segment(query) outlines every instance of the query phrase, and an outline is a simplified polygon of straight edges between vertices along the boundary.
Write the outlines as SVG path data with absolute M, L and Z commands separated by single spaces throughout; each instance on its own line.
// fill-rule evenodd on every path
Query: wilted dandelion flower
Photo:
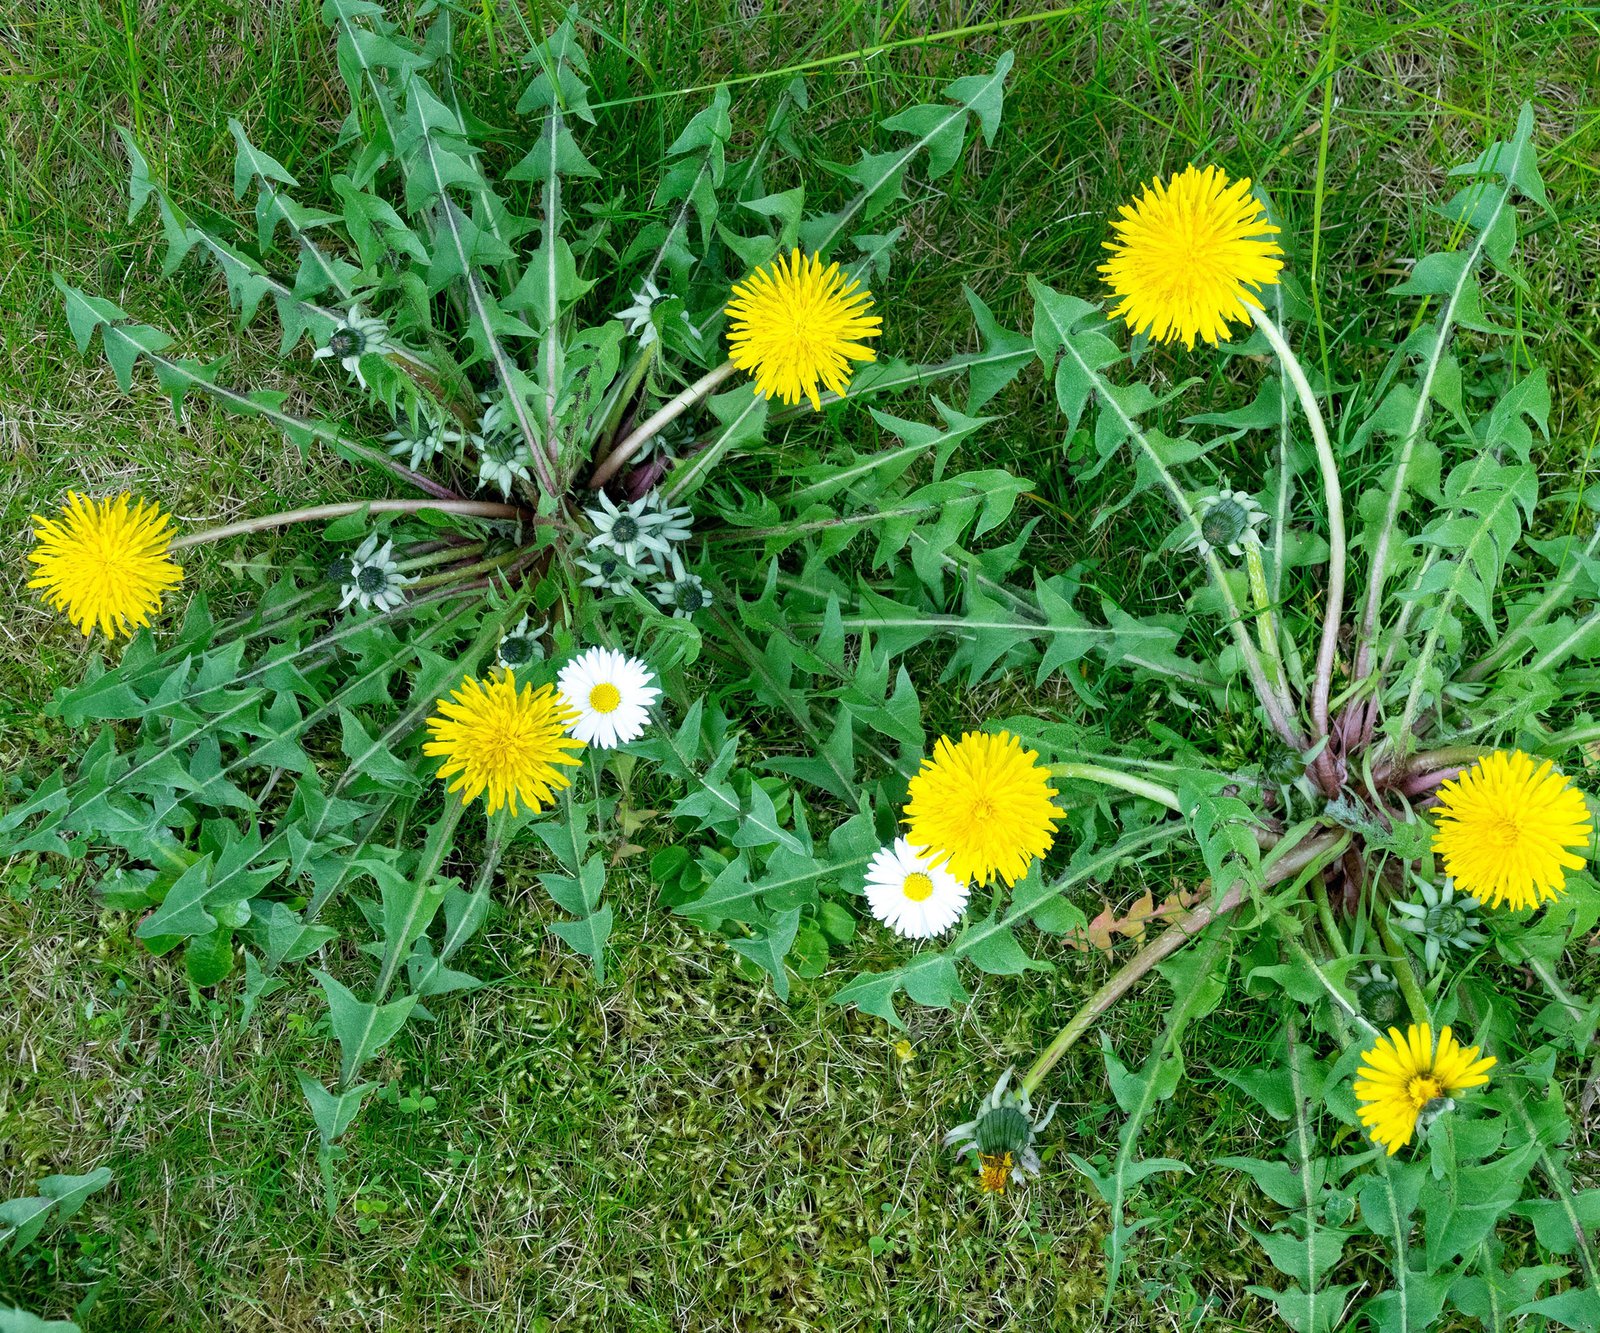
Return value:
M 504 432 L 478 436 L 479 480 L 482 485 L 493 485 L 499 489 L 503 497 L 509 498 L 517 480 L 527 482 L 531 478 L 522 441 Z
M 636 565 L 648 559 L 652 554 L 665 556 L 671 548 L 659 531 L 663 523 L 644 498 L 618 505 L 602 490 L 598 495 L 599 507 L 584 511 L 596 530 L 587 543 L 591 552 L 608 550 L 629 565 Z
M 1479 902 L 1475 897 L 1457 895 L 1455 882 L 1448 879 L 1441 888 L 1426 881 L 1420 883 L 1421 902 L 1408 902 L 1396 899 L 1391 904 L 1399 918 L 1399 925 L 1422 939 L 1425 961 L 1430 969 L 1437 967 L 1444 949 L 1468 950 L 1485 941 L 1485 936 L 1476 930 Z
M 647 279 L 635 294 L 631 305 L 616 313 L 614 317 L 624 324 L 628 332 L 636 337 L 641 348 L 649 347 L 657 338 L 652 318 L 653 307 L 661 298 L 661 292 L 654 282 Z
M 364 540 L 350 559 L 342 580 L 343 594 L 340 604 L 341 611 L 354 601 L 364 610 L 390 611 L 403 603 L 405 586 L 415 581 L 415 577 L 402 574 L 392 554 L 392 542 L 387 540 L 378 546 L 378 536 L 375 532 Z
M 1030 864 L 1049 850 L 1063 810 L 1050 799 L 1057 794 L 1035 751 L 1025 751 L 1017 739 L 1004 731 L 998 734 L 964 733 L 958 743 L 941 736 L 933 754 L 911 780 L 904 822 L 908 826 L 907 841 L 961 881 L 986 882 L 998 873 L 1009 886 L 1025 875 Z
M 933 865 L 915 850 L 905 838 L 897 838 L 893 844 L 875 853 L 867 868 L 865 888 L 869 906 L 875 918 L 906 938 L 921 939 L 942 935 L 959 921 L 965 910 L 970 887 L 942 867 Z
M 633 583 L 636 570 L 611 552 L 599 551 L 588 557 L 580 557 L 574 562 L 587 573 L 581 581 L 581 586 L 609 592 L 618 595 L 626 595 Z
M 1270 237 L 1280 229 L 1268 222 L 1246 179 L 1233 182 L 1216 166 L 1200 169 L 1191 165 L 1165 183 L 1155 179 L 1136 200 L 1120 209 L 1120 220 L 1112 224 L 1116 239 L 1102 243 L 1112 256 L 1099 270 L 1118 299 L 1110 317 L 1124 317 L 1130 329 L 1164 343 L 1182 339 L 1191 350 L 1197 337 L 1216 344 L 1227 339 L 1229 320 L 1250 323 L 1249 306 L 1260 307 L 1255 293 L 1263 286 L 1277 284 L 1284 251 Z
M 570 779 L 560 768 L 580 762 L 568 752 L 583 749 L 583 743 L 568 734 L 568 726 L 577 715 L 551 685 L 517 687 L 513 672 L 500 672 L 485 682 L 468 676 L 449 698 L 438 700 L 436 713 L 425 724 L 434 737 L 423 745 L 424 755 L 445 759 L 435 776 L 449 781 L 449 792 L 462 792 L 462 804 L 468 804 L 487 790 L 487 813 L 492 815 L 505 805 L 514 817 L 520 803 L 533 813 L 555 800 L 554 793 L 570 785 Z
M 530 628 L 530 618 L 525 614 L 516 626 L 502 637 L 497 652 L 497 665 L 513 671 L 527 666 L 544 656 L 538 640 L 548 627 L 547 622 Z
M 1538 763 L 1522 751 L 1495 751 L 1441 787 L 1432 813 L 1438 817 L 1432 847 L 1461 888 L 1495 907 L 1528 908 L 1557 897 L 1565 890 L 1565 871 L 1583 868 L 1586 859 L 1576 851 L 1587 848 L 1594 830 L 1585 798 L 1548 760 Z
M 662 692 L 650 682 L 656 678 L 644 662 L 614 650 L 593 647 L 563 667 L 557 680 L 560 693 L 577 715 L 569 729 L 574 737 L 595 748 L 608 749 L 633 741 L 642 734 L 649 720 L 649 710 Z
M 1029 1177 L 1038 1175 L 1041 1164 L 1035 1145 L 1037 1136 L 1050 1122 L 1056 1110 L 1054 1105 L 1036 1124 L 1028 1094 L 1019 1088 L 1015 1093 L 1006 1091 L 1013 1072 L 1007 1068 L 988 1096 L 980 1103 L 974 1118 L 947 1133 L 943 1141 L 946 1147 L 959 1145 L 958 1154 L 974 1153 L 982 1191 L 1002 1194 L 1009 1183 L 1024 1184 Z
M 98 501 L 71 491 L 57 518 L 32 515 L 37 546 L 27 556 L 38 568 L 26 586 L 42 590 L 51 607 L 65 614 L 86 637 L 97 624 L 107 636 L 131 635 L 134 629 L 148 624 L 151 614 L 159 610 L 162 594 L 182 581 L 183 569 L 170 557 L 170 517 L 153 504 L 133 501 L 128 493 Z
M 1224 488 L 1202 497 L 1195 504 L 1195 523 L 1179 550 L 1197 550 L 1203 558 L 1214 550 L 1223 550 L 1235 557 L 1240 556 L 1246 546 L 1260 543 L 1258 528 L 1267 521 L 1268 515 L 1249 493 Z
M 415 470 L 437 457 L 448 445 L 457 443 L 462 439 L 460 431 L 448 426 L 429 411 L 425 411 L 415 421 L 407 420 L 397 429 L 386 434 L 385 440 L 390 446 L 388 452 L 394 457 L 406 459 L 408 466 Z
M 1385 1027 L 1397 1022 L 1404 1012 L 1403 999 L 1398 983 L 1380 966 L 1374 963 L 1367 973 L 1354 975 L 1351 982 L 1355 986 L 1358 1006 L 1362 1016 L 1375 1026 Z
M 814 409 L 820 409 L 819 385 L 843 397 L 853 372 L 851 363 L 875 361 L 875 353 L 864 340 L 879 337 L 882 320 L 869 314 L 872 297 L 834 263 L 825 267 L 818 255 L 804 257 L 796 247 L 787 259 L 781 256 L 734 287 L 726 312 L 731 321 L 728 337 L 732 365 L 755 374 L 755 392 L 769 399 L 776 395 L 791 406 L 808 397 Z
M 651 490 L 640 500 L 639 521 L 656 539 L 669 545 L 681 545 L 692 537 L 692 511 L 686 506 L 673 506 L 664 499 L 657 490 Z
M 368 387 L 361 366 L 361 357 L 368 355 L 383 355 L 396 349 L 388 337 L 387 327 L 383 320 L 372 316 L 363 317 L 358 303 L 352 306 L 345 319 L 331 334 L 328 343 L 313 353 L 314 359 L 337 358 L 344 369 L 356 379 L 364 389 Z
M 1436 1047 L 1430 1024 L 1411 1024 L 1404 1035 L 1396 1027 L 1389 1028 L 1387 1037 L 1377 1037 L 1372 1048 L 1365 1052 L 1352 1089 L 1361 1104 L 1358 1113 L 1371 1138 L 1391 1156 L 1411 1140 L 1420 1123 L 1424 1129 L 1433 1119 L 1453 1108 L 1455 1095 L 1488 1082 L 1487 1071 L 1497 1063 L 1494 1057 L 1479 1058 L 1479 1047 L 1461 1047 L 1448 1025 L 1440 1031 Z
M 670 578 L 654 585 L 652 590 L 659 604 L 675 618 L 687 619 L 712 605 L 712 595 L 698 575 L 688 572 L 677 552 L 673 551 L 670 557 Z

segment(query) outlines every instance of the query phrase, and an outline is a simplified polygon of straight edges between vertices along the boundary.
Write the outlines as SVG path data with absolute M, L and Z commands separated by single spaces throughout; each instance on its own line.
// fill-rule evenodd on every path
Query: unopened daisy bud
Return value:
M 641 349 L 648 347 L 656 340 L 656 332 L 652 318 L 653 307 L 661 298 L 661 292 L 654 282 L 647 279 L 635 294 L 631 305 L 616 313 L 614 317 L 622 322 L 630 334 L 636 337 Z
M 660 495 L 659 491 L 653 489 L 640 500 L 640 521 L 644 528 L 661 542 L 671 545 L 680 545 L 690 540 L 692 533 L 692 514 L 690 508 L 669 505 Z
M 1035 1122 L 1029 1095 L 1019 1087 L 1015 1093 L 1007 1090 L 1013 1071 L 1008 1069 L 1002 1075 L 989 1095 L 980 1103 L 972 1120 L 951 1130 L 943 1139 L 946 1147 L 959 1145 L 958 1155 L 973 1153 L 982 1191 L 1003 1193 L 1009 1183 L 1021 1184 L 1039 1172 L 1041 1163 L 1035 1144 L 1038 1134 L 1050 1123 L 1057 1107 L 1053 1105 L 1043 1118 Z
M 516 480 L 530 481 L 530 474 L 526 460 L 526 452 L 520 441 L 505 435 L 497 435 L 483 439 L 479 446 L 479 482 L 485 486 L 492 485 L 498 488 L 503 496 L 510 498 Z
M 406 459 L 409 467 L 415 470 L 436 458 L 449 445 L 458 443 L 462 439 L 460 431 L 448 426 L 431 414 L 431 409 L 425 409 L 416 422 L 408 420 L 385 436 L 391 456 Z

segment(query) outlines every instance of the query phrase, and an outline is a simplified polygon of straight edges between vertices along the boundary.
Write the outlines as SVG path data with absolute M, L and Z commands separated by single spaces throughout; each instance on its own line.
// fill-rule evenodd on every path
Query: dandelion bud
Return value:
M 1397 984 L 1380 966 L 1374 965 L 1368 974 L 1356 976 L 1355 980 L 1358 984 L 1356 995 L 1361 1014 L 1375 1027 L 1382 1030 L 1399 1023 L 1405 1011 L 1401 993 Z
M 1204 557 L 1214 550 L 1223 550 L 1236 557 L 1241 555 L 1247 546 L 1258 546 L 1260 539 L 1258 528 L 1266 522 L 1267 514 L 1247 492 L 1228 490 L 1226 486 L 1215 493 L 1201 497 L 1194 506 L 1194 525 L 1179 549 L 1196 550 Z

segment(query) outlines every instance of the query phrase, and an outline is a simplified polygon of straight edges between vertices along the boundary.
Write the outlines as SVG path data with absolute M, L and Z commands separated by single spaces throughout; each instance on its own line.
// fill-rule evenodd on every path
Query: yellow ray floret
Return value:
M 879 337 L 882 320 L 870 314 L 872 295 L 833 264 L 824 267 L 818 256 L 803 257 L 799 249 L 758 269 L 734 288 L 726 312 L 731 322 L 728 337 L 732 365 L 755 375 L 755 393 L 793 405 L 808 397 L 814 409 L 820 409 L 819 385 L 843 397 L 853 372 L 852 362 L 873 362 L 876 354 L 863 340 Z
M 1191 165 L 1166 183 L 1155 179 L 1136 200 L 1120 209 L 1120 219 L 1112 224 L 1116 239 L 1102 243 L 1112 257 L 1098 269 L 1119 301 L 1109 315 L 1125 318 L 1130 329 L 1160 342 L 1182 341 L 1192 350 L 1197 337 L 1216 344 L 1228 339 L 1228 321 L 1251 322 L 1247 306 L 1259 307 L 1258 289 L 1278 283 L 1283 251 L 1270 237 L 1280 229 L 1268 222 L 1246 179 L 1233 182 L 1216 166 L 1200 169 Z
M 1412 1024 L 1404 1035 L 1394 1026 L 1365 1053 L 1352 1088 L 1360 1104 L 1358 1115 L 1374 1142 L 1385 1148 L 1390 1157 L 1411 1140 L 1421 1116 L 1442 1110 L 1457 1094 L 1489 1082 L 1487 1071 L 1497 1063 L 1494 1057 L 1479 1058 L 1479 1047 L 1461 1047 L 1448 1025 L 1440 1031 L 1436 1048 L 1432 1028 L 1427 1024 Z
M 97 624 L 107 636 L 130 635 L 159 609 L 163 592 L 181 583 L 183 571 L 168 553 L 173 535 L 168 517 L 156 505 L 134 501 L 128 493 L 97 501 L 72 491 L 58 516 L 50 520 L 34 514 L 36 546 L 27 559 L 39 567 L 27 586 L 41 589 L 52 606 L 66 615 L 87 636 Z
M 516 816 L 519 803 L 535 812 L 554 801 L 554 792 L 570 786 L 570 779 L 559 766 L 576 766 L 579 761 L 567 752 L 582 749 L 584 744 L 567 734 L 567 727 L 578 715 L 549 684 L 536 689 L 527 684 L 519 691 L 509 670 L 493 676 L 486 682 L 468 676 L 450 698 L 438 700 L 438 711 L 425 724 L 434 737 L 424 745 L 424 754 L 445 759 L 435 776 L 451 780 L 448 791 L 461 793 L 464 806 L 487 790 L 487 813 L 494 814 L 504 805 Z
M 1057 794 L 1036 752 L 1024 750 L 1017 739 L 1004 732 L 998 734 L 964 733 L 958 743 L 941 736 L 932 759 L 925 760 L 919 773 L 911 779 L 904 822 L 908 827 L 907 840 L 935 866 L 942 865 L 960 881 L 986 882 L 997 874 L 1010 886 L 1025 875 L 1030 864 L 1050 849 L 1062 810 L 1050 799 Z
M 1524 752 L 1495 751 L 1443 785 L 1431 813 L 1437 817 L 1432 849 L 1442 857 L 1446 873 L 1454 877 L 1458 889 L 1492 906 L 1533 907 L 1560 895 L 1565 890 L 1565 871 L 1583 868 L 1586 859 L 1577 851 L 1587 848 L 1594 830 L 1585 798 L 1549 761 L 1537 762 Z

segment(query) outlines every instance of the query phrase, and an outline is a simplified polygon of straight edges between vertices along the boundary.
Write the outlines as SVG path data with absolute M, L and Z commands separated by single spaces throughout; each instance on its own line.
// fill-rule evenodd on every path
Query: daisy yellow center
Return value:
M 1271 238 L 1279 229 L 1267 221 L 1259 202 L 1250 194 L 1250 180 L 1232 181 L 1219 168 L 1190 166 L 1166 182 L 1155 180 L 1140 197 L 1120 210 L 1120 219 L 1112 224 L 1116 240 L 1102 243 L 1112 256 L 1099 270 L 1119 301 L 1110 316 L 1125 318 L 1131 330 L 1162 342 L 1182 340 L 1191 349 L 1197 337 L 1216 344 L 1227 339 L 1229 321 L 1249 323 L 1248 306 L 1260 306 L 1256 294 L 1262 286 L 1277 284 L 1284 251 Z
M 906 876 L 903 885 L 903 893 L 906 898 L 915 902 L 922 902 L 931 897 L 934 887 L 931 877 L 921 872 L 913 872 Z
M 1440 789 L 1439 802 L 1431 811 L 1437 818 L 1432 845 L 1460 890 L 1492 906 L 1534 907 L 1563 893 L 1567 871 L 1581 869 L 1594 827 L 1584 797 L 1552 764 L 1519 752 L 1498 751 L 1483 758 Z
M 589 706 L 595 713 L 610 714 L 620 706 L 621 694 L 617 687 L 609 682 L 600 682 L 590 691 Z
M 130 635 L 159 609 L 163 593 L 181 582 L 183 570 L 168 554 L 172 536 L 169 517 L 152 504 L 134 503 L 128 494 L 97 501 L 72 492 L 59 515 L 51 520 L 34 515 L 36 546 L 27 558 L 38 567 L 28 586 L 42 590 L 50 604 L 64 613 L 87 636 L 97 624 L 107 636 Z
M 517 688 L 513 675 L 508 672 L 484 682 L 468 677 L 449 699 L 439 701 L 437 713 L 426 721 L 433 738 L 424 745 L 424 754 L 444 760 L 436 775 L 449 781 L 449 792 L 461 791 L 464 805 L 487 791 L 487 813 L 494 814 L 504 805 L 515 816 L 520 803 L 533 812 L 554 801 L 554 792 L 571 784 L 562 767 L 579 763 L 568 751 L 583 749 L 582 743 L 567 734 L 566 727 L 577 715 L 551 686 Z
M 927 853 L 933 865 L 943 865 L 960 881 L 986 882 L 998 874 L 1009 886 L 1026 874 L 1029 864 L 1049 851 L 1062 811 L 1052 800 L 1056 793 L 1035 752 L 1025 750 L 1010 734 L 967 733 L 956 743 L 943 736 L 919 773 L 911 780 L 905 816 L 908 842 Z
M 845 396 L 855 363 L 873 361 L 875 353 L 865 340 L 878 338 L 882 320 L 870 314 L 872 296 L 835 264 L 824 265 L 818 256 L 803 257 L 798 249 L 757 270 L 733 288 L 728 306 L 730 362 L 755 376 L 755 393 L 795 406 L 806 398 L 819 410 L 821 388 Z

